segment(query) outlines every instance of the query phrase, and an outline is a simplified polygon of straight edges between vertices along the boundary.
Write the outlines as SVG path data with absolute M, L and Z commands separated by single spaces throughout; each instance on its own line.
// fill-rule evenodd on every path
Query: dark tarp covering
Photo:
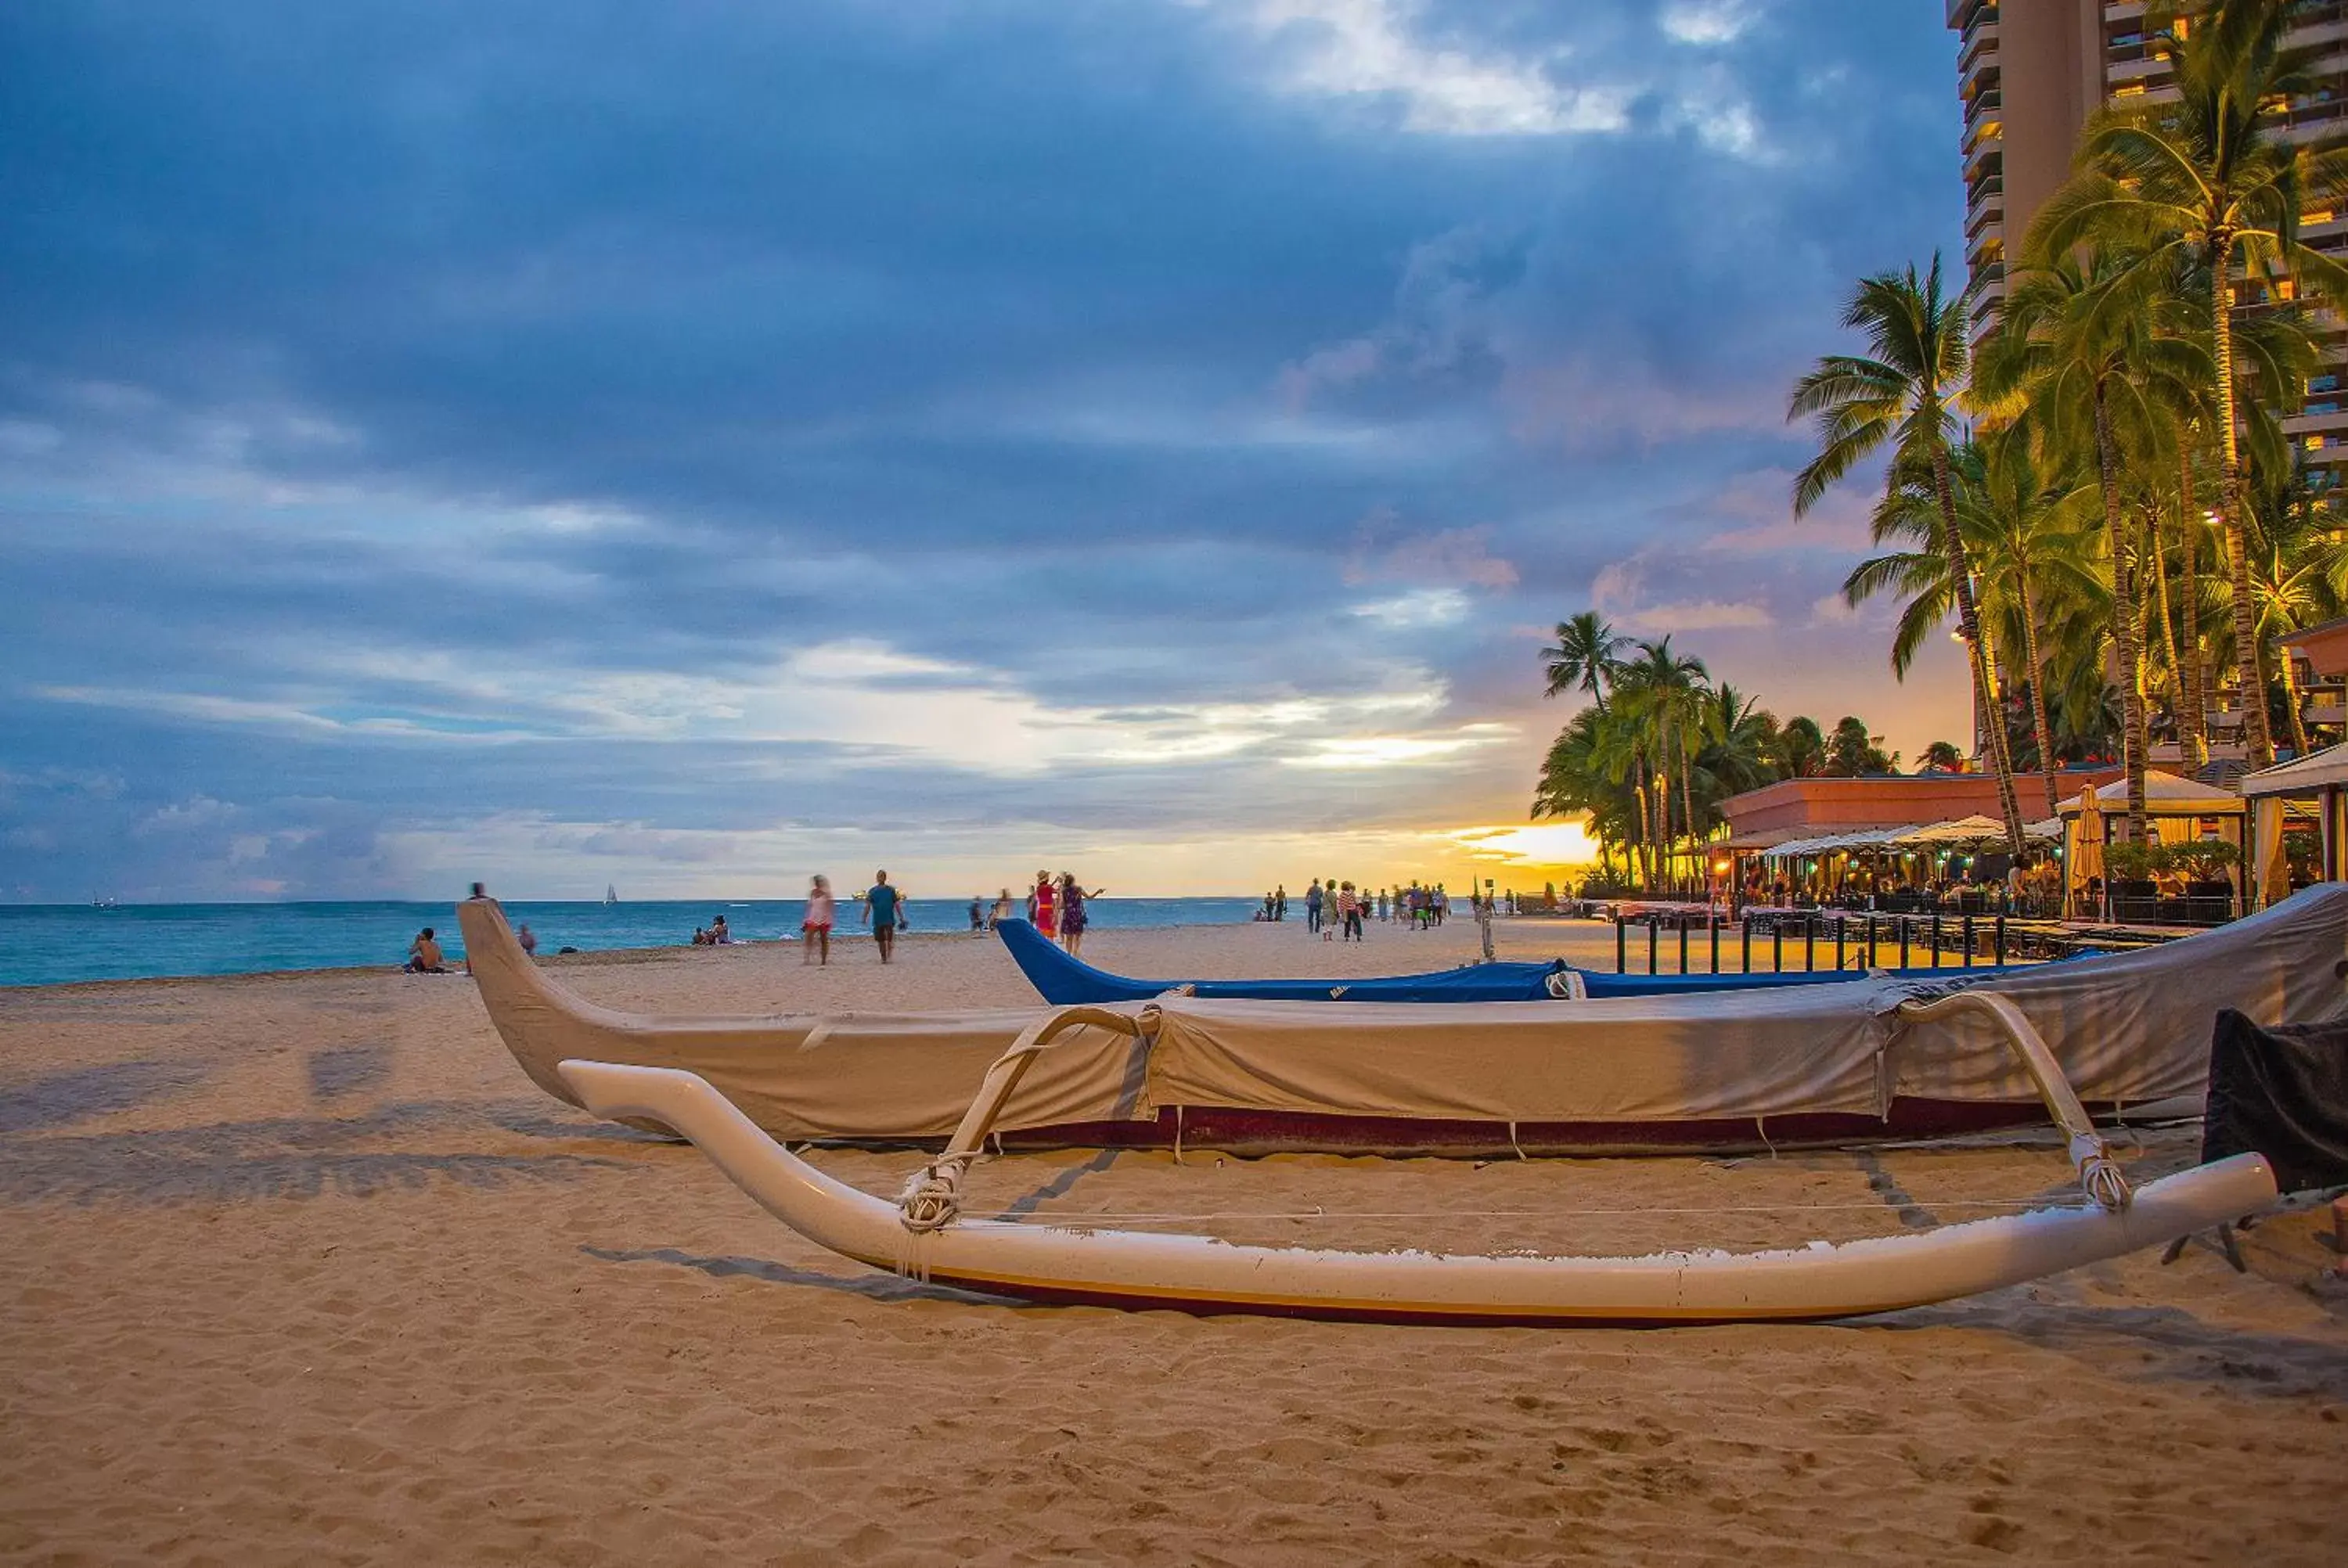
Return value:
M 2226 1009 L 2216 1013 L 2211 1050 L 2209 1084 L 2201 1157 L 2204 1163 L 2250 1151 L 2264 1155 L 2274 1169 L 2281 1191 L 2291 1192 L 2348 1184 L 2348 1020 L 2265 1028 L 2236 1009 Z

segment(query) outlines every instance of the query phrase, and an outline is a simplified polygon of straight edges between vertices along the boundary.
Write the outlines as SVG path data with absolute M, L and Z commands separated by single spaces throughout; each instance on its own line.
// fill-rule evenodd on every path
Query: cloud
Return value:
M 1659 602 L 1623 612 L 1619 619 L 1625 627 L 1637 630 L 1675 633 L 1729 628 L 1765 628 L 1776 623 L 1766 607 L 1750 601 L 1700 600 Z
M 1537 136 L 1616 132 L 1627 129 L 1632 90 L 1623 84 L 1560 82 L 1567 53 L 1558 48 L 1528 55 L 1435 41 L 1421 31 L 1428 6 L 1407 0 L 1223 0 L 1221 6 L 1272 46 L 1272 79 L 1286 92 L 1332 97 L 1388 100 L 1396 106 L 1402 129 L 1443 137 Z
M 1516 566 L 1489 553 L 1495 529 L 1489 525 L 1439 529 L 1428 534 L 1406 534 L 1392 508 L 1378 508 L 1357 524 L 1355 546 L 1345 564 L 1343 579 L 1350 585 L 1385 581 L 1455 585 L 1497 590 L 1513 589 L 1520 579 Z
M 1680 44 L 1710 47 L 1735 43 L 1756 21 L 1759 9 L 1756 0 L 1672 0 L 1662 8 L 1657 23 L 1666 36 Z

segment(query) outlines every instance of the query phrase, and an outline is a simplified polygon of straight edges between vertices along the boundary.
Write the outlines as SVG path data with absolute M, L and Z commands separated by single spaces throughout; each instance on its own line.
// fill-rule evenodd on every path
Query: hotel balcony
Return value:
M 1999 38 L 1999 28 L 1994 21 L 1977 24 L 1962 43 L 1958 67 L 1961 76 L 1970 72 L 1983 59 L 1994 60 Z

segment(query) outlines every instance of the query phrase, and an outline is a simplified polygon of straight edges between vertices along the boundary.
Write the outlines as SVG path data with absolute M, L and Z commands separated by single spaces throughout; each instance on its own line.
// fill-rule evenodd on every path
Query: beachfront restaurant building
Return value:
M 2202 880 L 2115 877 L 2112 847 L 2127 820 L 2127 782 L 2118 769 L 2107 765 L 2061 771 L 2055 775 L 2056 814 L 2042 817 L 2048 788 L 2044 774 L 2021 774 L 2015 782 L 2028 837 L 2049 852 L 2019 878 L 2011 879 L 1994 777 L 1978 773 L 1787 780 L 1724 802 L 1731 832 L 1715 848 L 1715 868 L 1740 904 L 1828 905 L 1891 910 L 1988 910 L 2150 925 L 2213 924 L 2273 895 L 2267 881 L 2246 882 L 2238 869 Z M 2240 866 L 2258 866 L 2260 839 L 2245 800 L 2223 787 L 2151 770 L 2145 782 L 2150 840 L 2168 845 L 2216 842 L 2229 845 Z M 2348 747 L 2338 761 L 2343 787 L 2348 787 Z
M 1731 797 L 1722 804 L 1729 835 L 1715 845 L 1715 867 L 1739 902 L 1837 902 L 1890 909 L 1927 907 L 1946 898 L 1979 900 L 1983 888 L 2003 884 L 2007 867 L 1996 780 L 1986 774 L 1929 772 L 1919 774 L 1791 778 Z M 2059 799 L 2119 777 L 2113 766 L 2061 770 L 2055 776 Z M 2014 781 L 2026 820 L 2044 816 L 2045 776 L 2028 773 Z M 2051 845 L 2061 829 L 2052 818 L 2035 823 L 2038 837 Z M 2060 886 L 2042 874 L 2040 897 L 2050 904 L 2061 900 Z

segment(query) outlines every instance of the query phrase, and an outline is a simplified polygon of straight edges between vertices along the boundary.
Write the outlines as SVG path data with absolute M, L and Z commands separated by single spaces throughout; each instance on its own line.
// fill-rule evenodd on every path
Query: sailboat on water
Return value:
M 607 888 L 602 903 L 606 907 L 616 906 L 619 901 L 616 895 L 615 885 L 607 884 Z

